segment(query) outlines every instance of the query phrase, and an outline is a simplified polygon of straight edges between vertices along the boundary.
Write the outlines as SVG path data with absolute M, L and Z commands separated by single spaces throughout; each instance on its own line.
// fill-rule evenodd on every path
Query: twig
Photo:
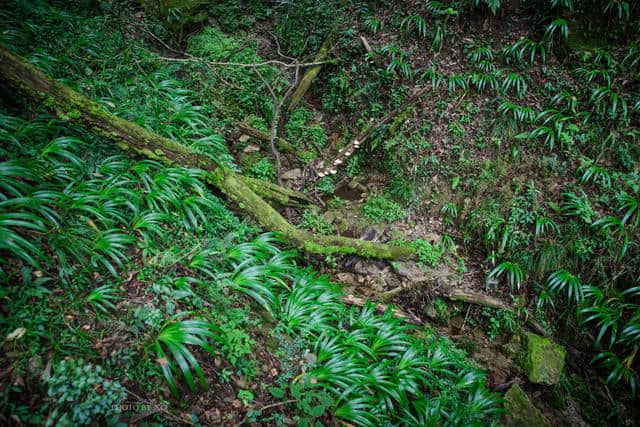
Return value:
M 374 56 L 374 52 L 367 40 L 364 36 L 360 36 L 360 38 L 367 52 L 370 56 Z
M 300 66 L 298 60 L 294 58 L 289 58 L 293 60 L 291 64 L 295 67 L 295 71 L 293 83 L 289 85 L 289 87 L 283 96 L 279 99 L 273 88 L 267 81 L 257 67 L 253 69 L 255 72 L 267 88 L 273 100 L 273 112 L 269 135 L 269 142 L 276 161 L 277 176 L 278 184 L 283 187 L 283 184 L 281 174 L 281 157 L 275 143 L 279 126 L 282 108 L 292 91 L 296 87 L 298 80 Z M 281 53 L 279 43 L 276 37 L 274 37 L 279 55 L 288 58 Z
M 293 403 L 298 401 L 295 399 L 290 399 L 290 400 L 279 402 L 274 403 L 264 406 L 256 411 L 261 412 L 267 409 L 269 409 L 274 407 L 281 406 L 292 403 Z M 246 416 L 235 426 L 237 427 L 241 426 L 243 424 L 247 421 L 248 417 Z
M 409 323 L 417 325 L 423 325 L 424 323 L 421 319 L 414 315 L 410 313 L 405 312 L 393 306 L 392 311 L 394 317 L 401 319 Z M 365 305 L 367 301 L 365 299 L 357 297 L 353 295 L 345 295 L 342 299 L 344 303 L 361 307 Z M 386 312 L 390 305 L 382 304 L 377 304 L 375 308 L 376 312 L 383 314 Z M 374 301 L 371 302 L 375 303 Z

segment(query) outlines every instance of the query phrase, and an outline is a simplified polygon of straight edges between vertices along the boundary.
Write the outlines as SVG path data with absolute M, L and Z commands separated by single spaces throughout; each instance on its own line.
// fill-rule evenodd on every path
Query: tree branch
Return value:
M 418 90 L 398 107 L 393 110 L 380 120 L 374 124 L 367 127 L 349 144 L 340 150 L 334 160 L 327 165 L 323 160 L 317 166 L 317 172 L 319 177 L 330 175 L 337 173 L 337 168 L 342 164 L 358 149 L 360 145 L 376 131 L 391 121 L 396 116 L 413 104 L 418 101 L 421 96 L 428 90 L 428 86 Z

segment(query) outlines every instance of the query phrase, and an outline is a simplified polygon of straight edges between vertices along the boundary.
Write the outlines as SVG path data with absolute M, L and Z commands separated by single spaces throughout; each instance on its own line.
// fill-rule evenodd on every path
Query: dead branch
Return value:
M 291 102 L 288 106 L 288 111 L 291 112 L 297 107 L 310 86 L 312 82 L 319 73 L 323 65 L 327 63 L 326 59 L 337 35 L 337 28 L 333 28 L 323 42 L 314 59 L 317 64 L 307 71 L 296 88 L 295 92 L 291 98 Z
M 342 164 L 359 148 L 361 144 L 375 132 L 383 126 L 389 123 L 394 117 L 419 100 L 422 95 L 428 90 L 428 86 L 418 90 L 397 108 L 393 110 L 380 120 L 364 129 L 350 144 L 340 150 L 334 160 L 327 165 L 323 160 L 317 165 L 318 177 L 321 177 L 337 173 L 337 168 Z

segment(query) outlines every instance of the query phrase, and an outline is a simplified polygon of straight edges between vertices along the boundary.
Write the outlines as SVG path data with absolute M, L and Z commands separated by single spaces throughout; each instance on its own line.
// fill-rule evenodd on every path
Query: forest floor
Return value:
M 635 422 L 638 413 L 626 391 L 603 386 L 601 373 L 588 365 L 593 355 L 561 313 L 535 310 L 537 272 L 530 285 L 488 279 L 509 248 L 539 241 L 532 229 L 536 215 L 558 202 L 576 181 L 577 157 L 535 153 L 536 147 L 521 147 L 521 126 L 498 114 L 495 96 L 488 90 L 450 90 L 455 81 L 445 79 L 373 136 L 334 175 L 319 177 L 318 160 L 332 159 L 367 126 L 398 105 L 417 87 L 433 84 L 429 73 L 409 76 L 389 65 L 401 58 L 411 70 L 425 70 L 435 64 L 442 75 L 453 76 L 479 69 L 469 53 L 481 45 L 498 51 L 531 33 L 531 22 L 514 16 L 464 20 L 451 31 L 450 39 L 436 52 L 423 40 L 395 31 L 368 32 L 356 23 L 343 30 L 328 54 L 336 62 L 324 65 L 298 109 L 284 113 L 276 132 L 296 149 L 281 153 L 280 177 L 269 144 L 243 133 L 237 126 L 240 121 L 268 133 L 269 94 L 261 80 L 284 94 L 292 73 L 273 67 L 259 76 L 250 68 L 208 66 L 190 61 L 191 55 L 210 61 L 249 62 L 281 58 L 280 45 L 295 51 L 295 44 L 272 35 L 279 33 L 276 23 L 264 18 L 254 25 L 225 27 L 222 17 L 198 24 L 191 35 L 170 46 L 153 35 L 154 22 L 139 9 L 136 14 L 68 17 L 69 35 L 38 51 L 31 42 L 18 46 L 50 74 L 101 102 L 109 111 L 176 139 L 217 141 L 229 148 L 227 161 L 251 177 L 277 182 L 279 177 L 287 187 L 312 195 L 318 205 L 305 210 L 280 209 L 293 223 L 315 232 L 415 246 L 419 258 L 414 261 L 382 261 L 353 256 L 314 256 L 298 252 L 294 265 L 328 275 L 348 295 L 388 303 L 417 319 L 426 342 L 446 336 L 487 374 L 486 387 L 499 393 L 519 383 L 546 417 L 560 426 Z M 15 298 L 21 276 L 37 282 L 44 272 L 27 270 L 23 262 L 12 258 L 2 269 L 7 289 L 0 304 L 3 332 L 25 327 L 36 346 L 8 342 L 0 361 L 3 422 L 37 424 L 50 417 L 53 406 L 43 382 L 62 355 L 86 352 L 86 359 L 102 361 L 128 391 L 127 401 L 152 408 L 131 413 L 128 422 L 142 424 L 153 421 L 178 424 L 237 425 L 248 422 L 292 425 L 308 419 L 330 424 L 345 423 L 328 412 L 313 416 L 310 407 L 324 407 L 324 395 L 302 405 L 303 398 L 284 391 L 315 365 L 318 356 L 302 330 L 295 333 L 256 305 L 251 294 L 210 288 L 236 274 L 239 263 L 220 254 L 254 239 L 259 231 L 238 206 L 220 201 L 221 194 L 206 193 L 214 202 L 201 222 L 198 211 L 177 210 L 167 235 L 127 249 L 125 267 L 114 280 L 105 272 L 77 273 L 87 283 L 114 283 L 122 293 L 114 308 L 122 315 L 102 316 L 86 302 L 86 289 L 42 291 L 38 286 Z M 202 311 L 237 341 L 210 358 L 203 349 L 193 351 L 209 384 L 209 390 L 173 397 L 157 365 L 167 362 L 157 355 L 152 338 L 172 314 Z M 513 338 L 528 327 L 524 316 L 480 305 L 451 301 L 446 296 L 452 288 L 497 298 L 542 325 L 568 352 L 566 370 L 560 382 L 550 387 L 529 383 L 512 353 Z M 577 85 L 573 74 L 552 54 L 546 63 L 520 71 L 529 85 L 521 97 L 507 92 L 504 98 L 542 111 L 550 92 Z M 98 167 L 119 153 L 97 141 L 90 159 L 98 168 L 83 179 L 112 177 L 110 167 Z M 68 30 L 39 16 L 29 18 L 58 36 Z M 184 182 L 164 176 L 157 188 L 180 192 Z M 36 111 L 21 117 L 28 124 L 55 120 Z M 50 132 L 51 138 L 67 131 L 91 141 L 83 129 Z M 124 39 L 110 46 L 107 36 L 117 29 Z M 3 118 L 21 110 L 6 101 Z M 112 55 L 108 60 L 90 52 L 99 46 Z M 175 285 L 180 277 L 195 277 L 189 286 Z M 206 265 L 198 256 L 204 248 L 212 261 Z M 363 38 L 377 54 L 367 56 Z M 2 161 L 16 154 L 6 149 Z M 507 222 L 514 236 L 507 242 Z M 567 322 L 562 332 L 553 323 Z

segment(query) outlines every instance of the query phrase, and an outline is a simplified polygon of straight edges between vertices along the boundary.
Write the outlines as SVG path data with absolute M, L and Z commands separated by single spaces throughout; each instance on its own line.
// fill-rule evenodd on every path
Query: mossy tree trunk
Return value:
M 60 119 L 83 125 L 95 133 L 110 139 L 120 148 L 167 164 L 201 169 L 205 180 L 216 187 L 235 202 L 262 226 L 271 231 L 277 232 L 294 245 L 308 252 L 320 254 L 355 254 L 367 257 L 390 259 L 410 258 L 414 252 L 412 248 L 393 246 L 337 236 L 327 236 L 317 235 L 298 229 L 289 223 L 261 197 L 271 198 L 283 204 L 301 205 L 308 201 L 305 196 L 282 187 L 242 176 L 224 167 L 220 167 L 208 157 L 183 145 L 149 131 L 134 123 L 118 117 L 104 110 L 100 105 L 48 76 L 22 58 L 0 47 L 0 72 L 1 84 L 26 96 L 54 111 Z
M 306 72 L 301 80 L 292 96 L 288 107 L 288 111 L 291 112 L 295 110 L 308 90 L 313 80 L 315 79 L 322 69 L 322 65 L 315 65 Z M 328 35 L 321 46 L 314 59 L 314 62 L 324 62 L 328 56 L 329 52 L 335 41 L 337 34 L 337 28 L 333 28 Z

